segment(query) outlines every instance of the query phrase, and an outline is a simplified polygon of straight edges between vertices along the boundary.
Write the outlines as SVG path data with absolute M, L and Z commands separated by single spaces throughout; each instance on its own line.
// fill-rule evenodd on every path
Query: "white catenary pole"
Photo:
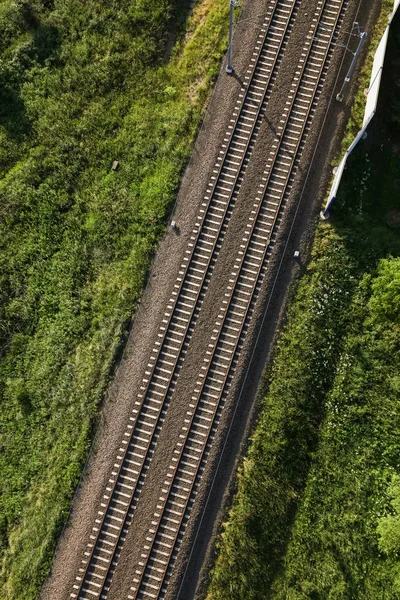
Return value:
M 367 33 L 365 32 L 361 33 L 358 22 L 354 23 L 358 31 L 357 35 L 359 38 L 359 43 L 356 52 L 354 53 L 352 61 L 347 74 L 346 75 L 342 87 L 340 91 L 336 97 L 337 101 L 342 102 L 343 98 L 344 91 L 350 80 L 354 70 L 359 56 L 363 45 L 367 37 Z

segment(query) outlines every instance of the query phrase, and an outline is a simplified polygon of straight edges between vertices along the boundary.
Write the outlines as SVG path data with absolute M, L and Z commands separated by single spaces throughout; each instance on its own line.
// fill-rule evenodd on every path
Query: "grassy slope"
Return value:
M 0 598 L 17 600 L 34 599 L 48 570 L 57 535 L 62 525 L 90 443 L 93 424 L 116 350 L 142 290 L 151 255 L 164 227 L 165 217 L 173 201 L 182 168 L 188 156 L 226 41 L 227 3 L 223 0 L 202 0 L 188 23 L 183 23 L 187 8 L 183 0 L 120 0 L 86 0 L 4 0 L 0 4 L 0 393 L 0 551 L 1 557 Z M 182 32 L 169 60 L 164 59 L 178 30 Z M 110 170 L 112 159 L 121 161 L 117 173 Z
M 388 486 L 393 474 L 400 473 L 400 408 L 399 404 L 400 340 L 400 258 L 380 261 L 376 273 L 367 273 L 360 281 L 350 309 L 352 319 L 336 370 L 334 384 L 326 400 L 326 415 L 319 433 L 319 441 L 298 510 L 284 562 L 284 569 L 273 584 L 273 597 L 281 599 L 298 598 L 338 598 L 389 599 L 399 596 L 400 588 L 394 584 L 393 571 L 397 558 L 394 553 L 388 557 L 380 551 L 377 529 L 380 519 L 389 509 Z M 390 296 L 388 311 L 385 307 L 385 294 Z
M 400 332 L 400 258 L 400 241 L 399 236 L 400 218 L 400 103 L 399 88 L 400 72 L 396 50 L 400 37 L 400 24 L 398 18 L 389 48 L 392 58 L 387 64 L 379 114 L 366 143 L 362 144 L 351 158 L 331 223 L 319 225 L 308 271 L 299 284 L 289 309 L 287 325 L 279 340 L 274 363 L 267 377 L 268 392 L 262 403 L 261 416 L 239 475 L 237 493 L 219 543 L 219 552 L 208 594 L 208 600 L 297 599 L 386 599 L 400 597 L 399 573 L 400 529 L 396 539 L 398 495 L 389 484 L 394 475 L 400 472 L 400 410 L 399 406 Z M 357 103 L 354 120 L 360 117 Z M 384 114 L 383 105 L 392 109 Z

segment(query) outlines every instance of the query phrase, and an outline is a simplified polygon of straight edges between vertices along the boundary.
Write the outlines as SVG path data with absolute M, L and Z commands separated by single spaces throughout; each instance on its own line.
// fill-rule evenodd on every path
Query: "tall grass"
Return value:
M 48 571 L 57 536 L 62 526 L 90 444 L 100 400 L 106 388 L 111 366 L 125 330 L 140 298 L 151 257 L 163 231 L 167 216 L 226 45 L 226 0 L 200 0 L 187 21 L 188 4 L 181 0 L 122 0 L 117 3 L 107 0 L 21 0 L 0 2 L 0 393 L 1 452 L 0 457 L 0 597 L 9 600 L 31 600 L 36 597 Z M 110 169 L 114 159 L 120 160 L 118 172 Z

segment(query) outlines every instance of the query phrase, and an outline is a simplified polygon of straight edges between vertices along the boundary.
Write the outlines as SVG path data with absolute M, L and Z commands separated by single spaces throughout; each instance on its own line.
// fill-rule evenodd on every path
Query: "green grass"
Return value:
M 266 376 L 266 392 L 261 404 L 261 413 L 247 454 L 239 471 L 238 489 L 218 543 L 218 553 L 207 596 L 207 600 L 259 600 L 264 597 L 279 600 L 354 600 L 396 599 L 400 597 L 400 460 L 400 407 L 399 403 L 400 339 L 400 75 L 397 50 L 400 39 L 400 21 L 398 17 L 391 37 L 378 114 L 367 138 L 350 157 L 330 222 L 319 224 L 308 269 L 293 293 L 284 330 L 279 338 L 273 363 Z
M 400 473 L 400 408 L 399 404 L 400 338 L 400 258 L 387 258 L 380 261 L 375 272 L 365 274 L 359 283 L 350 308 L 352 322 L 347 331 L 340 359 L 336 365 L 334 382 L 325 402 L 325 417 L 319 432 L 318 444 L 297 513 L 280 575 L 273 581 L 273 598 L 333 598 L 391 599 L 398 597 L 400 589 L 393 576 L 400 547 L 388 554 L 380 551 L 377 530 L 381 519 L 389 510 L 388 484 L 393 476 Z
M 226 24 L 229 7 L 225 0 L 202 0 L 188 21 L 186 0 L 86 0 L 10 0 L 0 2 L 0 393 L 0 552 L 1 558 L 0 597 L 9 600 L 35 599 L 48 570 L 55 545 L 88 452 L 97 415 L 114 360 L 143 289 L 151 258 L 163 230 L 186 161 L 226 45 Z M 111 171 L 112 160 L 119 159 L 119 171 Z

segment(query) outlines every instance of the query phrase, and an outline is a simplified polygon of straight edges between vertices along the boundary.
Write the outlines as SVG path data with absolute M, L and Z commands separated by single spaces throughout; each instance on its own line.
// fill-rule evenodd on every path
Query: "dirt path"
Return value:
M 156 336 L 180 266 L 216 157 L 225 134 L 240 87 L 240 81 L 247 69 L 267 4 L 265 0 L 247 0 L 234 39 L 234 62 L 236 77 L 224 75 L 224 64 L 179 192 L 174 218 L 179 226 L 179 235 L 169 231 L 161 244 L 153 265 L 148 285 L 131 331 L 124 356 L 111 387 L 86 473 L 74 503 L 69 526 L 60 540 L 50 576 L 42 591 L 41 600 L 66 600 L 69 596 L 111 470 Z M 223 515 L 223 506 L 232 490 L 232 476 L 242 440 L 246 438 L 254 412 L 253 399 L 286 303 L 288 286 L 291 280 L 301 272 L 314 230 L 322 193 L 331 174 L 328 161 L 334 149 L 333 139 L 339 135 L 343 127 L 346 105 L 333 104 L 329 109 L 329 100 L 334 90 L 343 52 L 337 52 L 333 66 L 303 156 L 301 173 L 293 190 L 270 273 L 265 282 L 234 380 L 213 451 L 214 457 L 208 462 L 200 494 L 197 499 L 168 596 L 169 600 L 177 598 L 182 574 L 186 575 L 179 597 L 187 599 L 194 596 L 201 565 L 205 564 L 204 574 L 213 552 L 213 538 Z M 234 212 L 190 346 L 158 444 L 159 451 L 154 456 L 147 480 L 110 589 L 109 600 L 126 598 L 132 578 L 132 567 L 137 561 L 143 544 L 138 542 L 145 534 L 174 445 L 176 426 L 187 408 L 187 402 L 211 333 L 236 253 L 237 240 L 241 239 L 268 150 L 275 136 L 274 131 L 285 99 L 280 90 L 287 88 L 298 62 L 298 49 L 310 24 L 310 12 L 318 0 L 303 0 L 298 29 L 288 47 L 280 72 L 280 84 L 275 87 L 251 163 Z M 363 0 L 359 21 L 375 18 L 379 6 L 370 11 L 371 2 Z M 360 0 L 352 0 L 344 29 L 350 28 Z M 211 497 L 207 499 L 218 461 L 218 484 L 211 488 Z M 328 113 L 316 156 L 312 159 L 324 120 Z M 293 260 L 293 249 L 300 249 L 301 262 Z M 293 218 L 301 199 L 301 204 L 292 230 Z M 224 447 L 227 430 L 231 427 L 228 444 Z M 251 355 L 260 330 L 256 354 Z M 259 328 L 268 305 L 268 317 Z M 191 552 L 194 537 L 196 541 L 195 551 Z M 311 176 L 305 182 L 311 164 Z M 240 394 L 246 372 L 248 376 Z

